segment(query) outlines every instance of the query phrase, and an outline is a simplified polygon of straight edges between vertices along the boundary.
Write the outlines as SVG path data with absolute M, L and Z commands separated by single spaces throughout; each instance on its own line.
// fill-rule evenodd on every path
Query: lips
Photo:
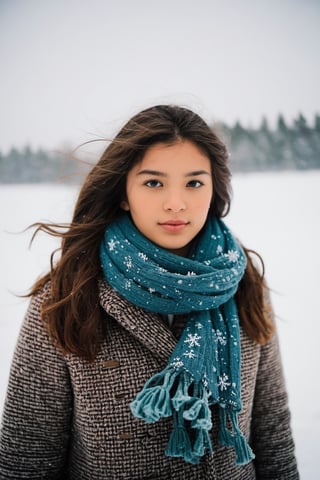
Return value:
M 167 220 L 169 221 L 161 222 L 160 221 L 160 225 L 186 225 L 188 222 L 177 220 Z
M 190 222 L 187 222 L 179 220 L 168 220 L 164 222 L 160 222 L 159 225 L 166 230 L 172 232 L 178 232 L 184 229 L 189 223 Z

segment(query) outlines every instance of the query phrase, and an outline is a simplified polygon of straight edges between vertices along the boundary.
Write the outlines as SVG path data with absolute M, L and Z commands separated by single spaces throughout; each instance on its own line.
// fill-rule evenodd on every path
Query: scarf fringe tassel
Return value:
M 227 447 L 234 447 L 236 454 L 236 465 L 242 465 L 246 464 L 255 458 L 255 456 L 246 439 L 242 432 L 240 430 L 238 426 L 237 412 L 233 411 L 227 412 L 226 409 L 220 408 L 219 414 L 220 420 L 220 426 L 219 430 L 218 439 L 219 443 Z M 227 424 L 227 420 L 228 416 L 230 419 L 233 431 L 232 432 L 228 429 Z
M 208 432 L 212 428 L 211 413 L 209 406 L 207 392 L 201 383 L 195 383 L 190 374 L 184 371 L 176 371 L 169 367 L 161 372 L 156 374 L 147 381 L 143 389 L 137 396 L 130 406 L 132 412 L 135 417 L 143 419 L 147 423 L 152 423 L 157 421 L 164 417 L 173 416 L 173 430 L 170 437 L 166 451 L 166 455 L 174 457 L 182 457 L 186 461 L 193 464 L 199 463 L 200 458 L 202 457 L 207 449 L 212 453 L 212 447 L 210 437 Z M 186 427 L 187 421 L 195 432 L 193 445 Z M 193 390 L 193 396 L 189 395 L 189 390 Z M 170 395 L 173 391 L 173 396 Z
M 190 374 L 184 371 L 177 371 L 169 367 L 161 372 L 156 374 L 147 381 L 144 387 L 131 404 L 131 410 L 134 416 L 143 420 L 147 423 L 157 422 L 161 418 L 173 416 L 173 430 L 166 451 L 166 455 L 174 457 L 182 457 L 186 461 L 196 465 L 207 450 L 211 453 L 213 451 L 209 433 L 212 427 L 211 411 L 209 405 L 208 392 L 201 382 L 194 382 Z M 236 452 L 236 464 L 240 465 L 245 464 L 253 459 L 254 455 L 244 436 L 238 427 L 237 412 L 228 410 L 220 407 L 219 443 L 225 446 L 234 448 Z M 192 443 L 186 426 L 187 422 L 194 431 Z M 232 431 L 227 428 L 227 415 L 231 421 Z M 189 395 L 191 390 L 193 395 Z

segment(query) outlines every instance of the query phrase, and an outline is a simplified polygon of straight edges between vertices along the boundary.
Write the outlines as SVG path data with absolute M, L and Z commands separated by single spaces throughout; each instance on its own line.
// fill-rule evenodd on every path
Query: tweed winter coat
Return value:
M 216 427 L 213 428 L 214 455 L 206 455 L 199 465 L 186 464 L 182 459 L 168 458 L 164 454 L 171 430 L 171 418 L 148 425 L 130 415 L 129 404 L 150 376 L 164 367 L 176 343 L 176 338 L 158 315 L 153 315 L 127 302 L 103 282 L 100 291 L 101 304 L 106 313 L 105 320 L 107 324 L 105 340 L 95 362 L 91 363 L 72 355 L 64 356 L 52 345 L 40 319 L 40 308 L 47 290 L 32 299 L 19 338 L 13 360 L 2 422 L 0 445 L 0 479 L 7 479 L 130 480 L 157 479 L 194 480 L 198 479 L 249 480 L 259 479 L 286 480 L 299 478 L 294 453 L 294 447 L 290 429 L 290 418 L 276 336 L 265 346 L 256 345 L 242 330 L 242 393 L 243 409 L 239 420 L 241 429 L 247 436 L 256 456 L 255 461 L 243 466 L 234 465 L 234 449 L 218 446 L 216 439 Z

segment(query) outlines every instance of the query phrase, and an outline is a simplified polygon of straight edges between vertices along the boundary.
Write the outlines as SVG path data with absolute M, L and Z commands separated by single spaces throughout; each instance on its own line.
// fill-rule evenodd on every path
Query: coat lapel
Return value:
M 110 286 L 103 280 L 99 282 L 100 303 L 106 312 L 111 316 L 124 328 L 154 354 L 162 360 L 167 361 L 178 342 L 170 330 L 161 320 L 158 314 L 149 312 L 132 304 L 121 296 Z

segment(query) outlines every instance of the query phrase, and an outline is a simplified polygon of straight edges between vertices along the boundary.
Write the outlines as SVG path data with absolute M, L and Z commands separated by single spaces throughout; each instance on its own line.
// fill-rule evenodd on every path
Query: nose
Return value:
M 186 209 L 186 204 L 183 198 L 182 199 L 182 195 L 177 192 L 171 192 L 170 194 L 169 192 L 165 199 L 163 205 L 164 210 L 174 212 L 172 213 L 177 213 Z

